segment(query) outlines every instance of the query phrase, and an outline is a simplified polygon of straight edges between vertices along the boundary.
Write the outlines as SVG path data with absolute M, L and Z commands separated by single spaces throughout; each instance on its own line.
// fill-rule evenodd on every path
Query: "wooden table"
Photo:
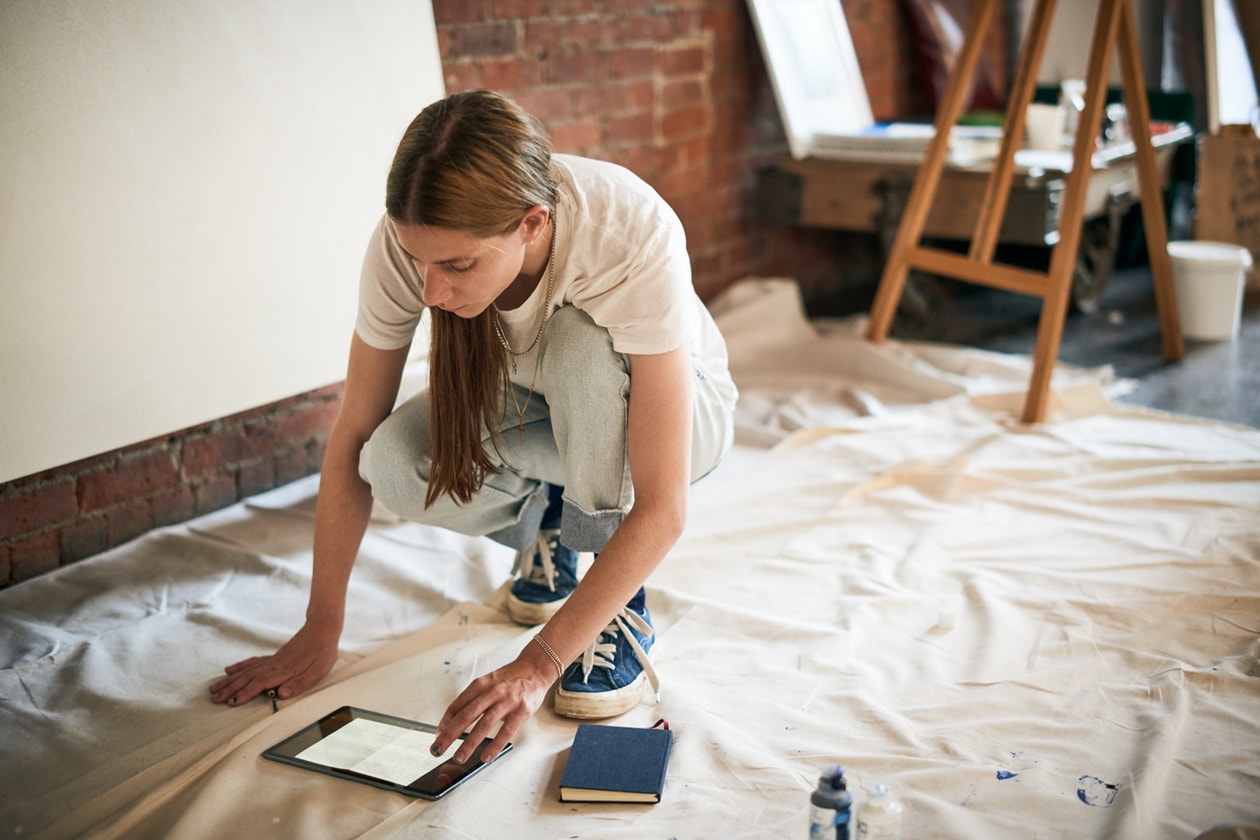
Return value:
M 795 159 L 786 157 L 759 173 L 759 214 L 763 220 L 781 224 L 878 234 L 885 249 L 890 248 L 918 168 L 918 163 L 833 160 L 817 158 Z M 1086 228 L 1079 248 L 1072 302 L 1085 312 L 1095 309 L 1114 265 L 1121 218 L 1140 196 L 1135 158 L 1131 143 L 1117 146 L 1096 155 L 1086 197 Z M 1014 175 L 1008 206 L 1000 232 L 1001 244 L 1052 247 L 1058 240 L 1059 208 L 1070 163 L 1063 169 L 1021 167 Z M 967 241 L 973 236 L 990 171 L 988 164 L 968 167 L 946 166 L 923 235 L 937 239 Z M 1153 136 L 1162 182 L 1169 184 L 1174 148 L 1195 136 L 1190 126 L 1180 123 Z

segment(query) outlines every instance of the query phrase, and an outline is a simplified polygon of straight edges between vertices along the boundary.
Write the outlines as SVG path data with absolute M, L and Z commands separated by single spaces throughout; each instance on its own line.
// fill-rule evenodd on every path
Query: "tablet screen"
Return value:
M 264 752 L 266 758 L 427 799 L 439 799 L 485 766 L 478 757 L 488 740 L 463 764 L 432 756 L 429 751 L 435 739 L 434 726 L 352 707 L 345 705 Z

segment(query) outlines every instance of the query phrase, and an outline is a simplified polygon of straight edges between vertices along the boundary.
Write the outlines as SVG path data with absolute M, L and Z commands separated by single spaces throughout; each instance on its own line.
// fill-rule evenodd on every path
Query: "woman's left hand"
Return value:
M 432 750 L 434 755 L 440 755 L 464 732 L 468 731 L 453 758 L 459 764 L 469 759 L 478 745 L 502 724 L 493 740 L 482 753 L 481 759 L 488 763 L 498 756 L 520 728 L 542 704 L 555 678 L 554 672 L 539 671 L 529 657 L 521 656 L 512 662 L 473 681 L 447 709 L 440 722 Z

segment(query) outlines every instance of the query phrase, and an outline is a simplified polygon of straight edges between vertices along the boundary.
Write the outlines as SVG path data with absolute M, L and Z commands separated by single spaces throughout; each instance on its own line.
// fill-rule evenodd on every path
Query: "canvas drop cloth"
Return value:
M 1101 370 L 1058 370 L 1051 421 L 1032 427 L 1017 424 L 1028 360 L 951 347 L 860 340 L 861 322 L 809 323 L 792 282 L 749 279 L 712 304 L 728 338 L 741 397 L 738 448 L 719 471 L 696 486 L 687 533 L 649 582 L 663 695 L 613 722 L 647 726 L 665 716 L 677 737 L 662 802 L 654 806 L 560 804 L 557 785 L 576 726 L 545 708 L 518 733 L 515 751 L 445 800 L 434 804 L 261 760 L 262 750 L 343 703 L 432 722 L 470 679 L 513 657 L 533 633 L 508 622 L 502 605 L 512 554 L 492 543 L 376 516 L 353 577 L 342 657 L 330 678 L 274 715 L 263 699 L 236 710 L 210 704 L 205 687 L 228 662 L 275 649 L 301 623 L 308 584 L 315 477 L 0 592 L 0 837 L 331 838 L 798 838 L 806 835 L 808 796 L 823 765 L 843 762 L 859 802 L 873 782 L 891 782 L 905 807 L 902 838 L 1189 838 L 1218 824 L 1260 822 L 1260 431 L 1127 407 L 1108 397 L 1125 386 Z

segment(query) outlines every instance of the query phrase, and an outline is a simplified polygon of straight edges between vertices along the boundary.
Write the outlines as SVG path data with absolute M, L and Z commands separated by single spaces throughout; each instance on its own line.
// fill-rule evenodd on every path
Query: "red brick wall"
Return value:
M 755 172 L 785 150 L 784 137 L 744 0 L 434 0 L 434 10 L 448 92 L 486 86 L 510 94 L 549 127 L 556 150 L 621 162 L 653 184 L 679 213 L 687 230 L 696 286 L 707 299 L 741 276 L 762 273 L 836 273 L 836 254 L 830 236 L 768 229 L 754 219 Z M 892 8 L 900 0 L 883 0 Z
M 678 212 L 688 233 L 696 287 L 707 300 L 735 281 L 748 275 L 796 277 L 809 298 L 825 298 L 843 287 L 868 287 L 878 275 L 878 255 L 870 236 L 776 228 L 755 218 L 755 174 L 787 150 L 783 132 L 744 0 L 432 0 L 448 92 L 487 86 L 513 95 L 548 126 L 557 150 L 622 162 L 654 185 Z M 175 523 L 317 471 L 341 391 L 333 387 L 0 486 L 0 584 L 16 582 L 131 539 L 153 527 Z M 922 115 L 925 107 L 901 0 L 845 0 L 845 7 L 876 118 Z
M 178 523 L 318 471 L 329 431 L 341 401 L 342 386 L 336 385 L 165 436 L 9 482 L 0 484 L 0 583 L 15 583 L 121 544 L 153 528 Z

